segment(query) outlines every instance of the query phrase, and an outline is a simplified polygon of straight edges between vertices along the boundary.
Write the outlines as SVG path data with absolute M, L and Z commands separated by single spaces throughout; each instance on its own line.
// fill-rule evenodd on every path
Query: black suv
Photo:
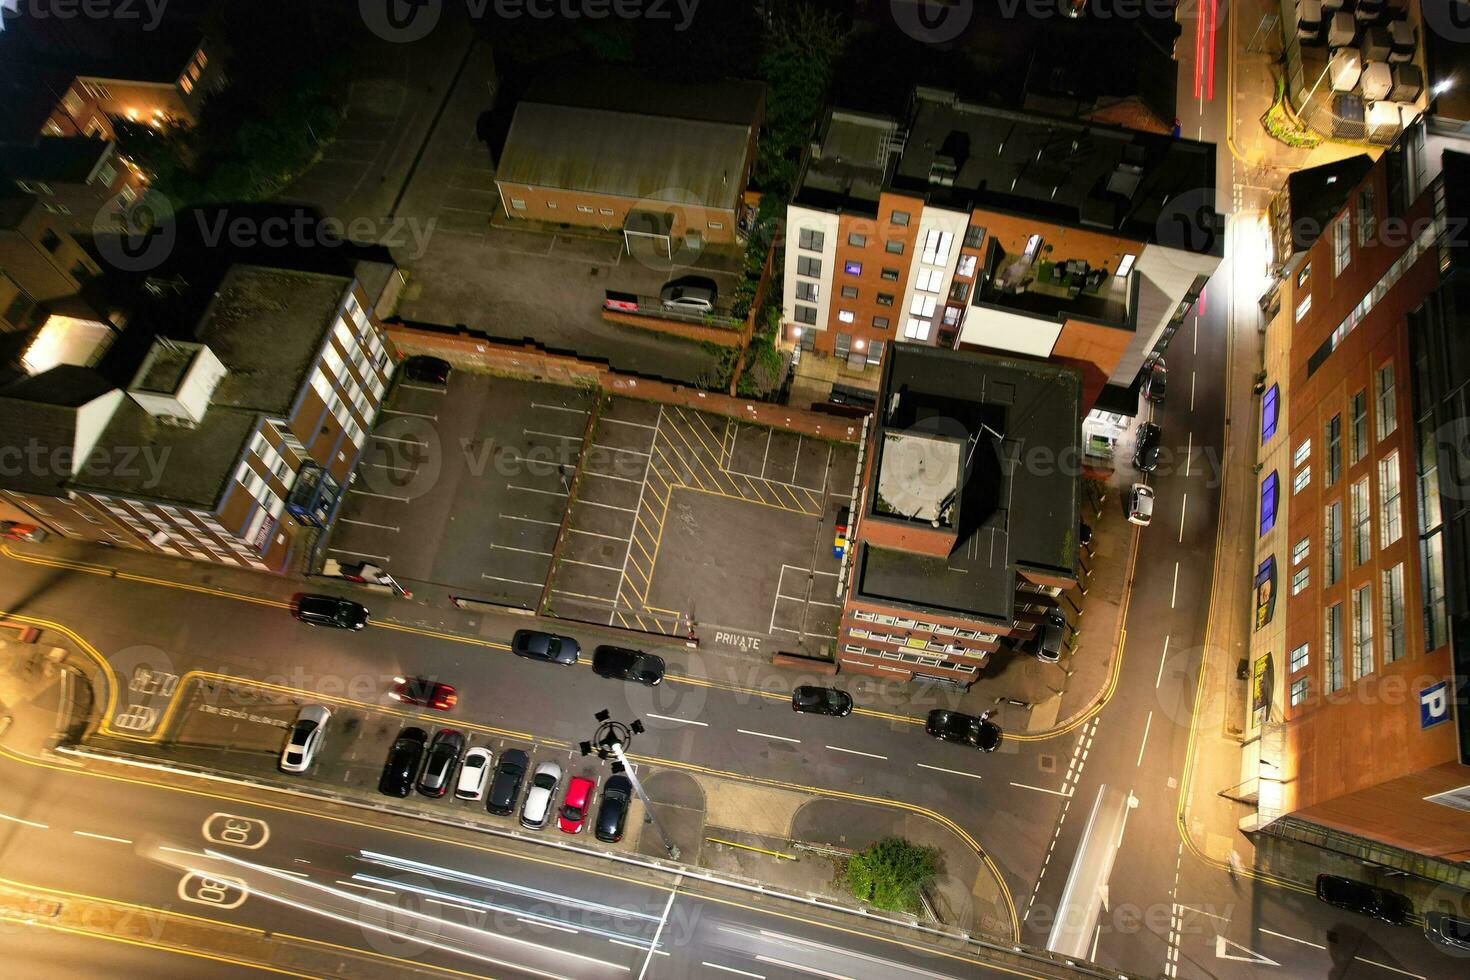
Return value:
M 595 825 L 595 835 L 598 840 L 607 843 L 615 843 L 621 840 L 631 801 L 632 787 L 630 780 L 626 776 L 616 775 L 608 779 L 604 787 Z
M 421 728 L 407 728 L 400 732 L 389 752 L 379 783 L 379 791 L 383 794 L 402 798 L 408 796 L 413 787 L 414 779 L 428 739 L 427 733 Z
M 937 739 L 976 748 L 984 752 L 993 752 L 1001 742 L 1002 734 L 998 726 L 986 720 L 959 712 L 942 709 L 933 709 L 926 719 L 926 733 Z
M 1412 905 L 1406 897 L 1398 893 L 1335 875 L 1319 874 L 1316 880 L 1316 895 L 1322 901 L 1337 908 L 1370 916 L 1393 925 L 1405 925 L 1413 912 Z
M 596 648 L 593 655 L 592 668 L 595 673 L 606 678 L 633 681 L 649 686 L 655 686 L 662 682 L 665 671 L 665 662 L 661 657 L 640 651 L 604 645 Z
M 369 613 L 366 607 L 354 601 L 329 595 L 315 594 L 303 594 L 296 597 L 293 604 L 293 612 L 297 619 L 308 624 L 360 631 L 368 623 Z
M 459 732 L 451 729 L 442 729 L 434 736 L 423 771 L 419 778 L 417 786 L 419 792 L 423 795 L 436 798 L 444 796 L 450 784 L 451 776 L 460 757 L 464 751 L 466 743 L 465 737 Z
M 817 686 L 802 685 L 793 690 L 792 701 L 793 711 L 800 713 L 810 713 L 843 718 L 852 712 L 854 700 L 847 693 L 836 689 Z
M 1157 469 L 1162 433 L 1161 426 L 1151 422 L 1145 422 L 1138 431 L 1134 461 L 1135 468 L 1144 472 L 1153 472 Z
M 490 788 L 486 795 L 486 807 L 489 813 L 507 817 L 513 813 L 530 760 L 527 752 L 517 749 L 510 749 L 502 753 L 500 760 L 495 769 Z

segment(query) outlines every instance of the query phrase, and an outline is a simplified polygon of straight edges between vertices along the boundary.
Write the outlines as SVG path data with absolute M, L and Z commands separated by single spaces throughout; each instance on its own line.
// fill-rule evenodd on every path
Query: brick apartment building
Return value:
M 109 208 L 125 207 L 137 198 L 145 184 L 143 176 L 132 162 L 117 152 L 116 143 L 101 138 L 48 136 L 21 143 L 0 143 L 0 181 L 9 183 L 9 190 L 16 190 L 34 197 L 42 208 L 71 231 L 90 234 L 106 224 L 105 212 Z
M 0 333 L 21 332 L 37 327 L 45 314 L 45 305 L 76 295 L 86 282 L 100 273 L 100 267 L 66 229 L 65 216 L 56 214 L 33 196 L 0 187 Z
M 968 685 L 1002 643 L 1028 639 L 1064 589 L 1076 583 L 1081 477 L 1063 461 L 1079 459 L 1081 379 L 1075 368 L 906 343 L 893 346 L 885 358 L 879 406 L 863 449 L 861 485 L 854 506 L 845 578 L 846 592 L 837 648 L 843 669 L 882 676 L 931 677 Z
M 361 262 L 353 277 L 234 265 L 225 276 L 189 342 L 156 338 L 125 387 L 111 385 L 83 364 L 64 362 L 0 389 L 0 445 L 7 448 L 0 470 L 0 503 L 57 534 L 193 559 L 284 572 L 307 531 L 330 525 L 341 492 L 366 442 L 391 374 L 392 360 L 374 306 L 399 274 L 387 265 Z
M 1470 377 L 1470 296 L 1465 221 L 1470 215 L 1470 136 L 1458 121 L 1431 116 L 1415 120 L 1377 163 L 1361 158 L 1298 174 L 1272 209 L 1279 270 L 1279 310 L 1268 325 L 1258 449 L 1261 466 L 1256 532 L 1256 608 L 1251 655 L 1252 686 L 1239 795 L 1259 807 L 1251 825 L 1310 836 L 1356 854 L 1365 841 L 1456 861 L 1470 860 L 1470 712 L 1465 711 L 1470 655 L 1470 529 L 1465 510 L 1466 382 Z
M 742 238 L 755 211 L 745 197 L 764 111 L 764 86 L 757 82 L 731 80 L 690 85 L 651 79 L 634 70 L 605 68 L 555 72 L 539 78 L 517 105 L 495 177 L 504 213 L 509 218 L 575 225 L 625 233 L 631 247 L 645 246 L 664 256 L 705 243 L 732 243 Z
M 1223 255 L 1223 221 L 1215 209 L 1215 148 L 1210 144 L 966 103 L 948 92 L 916 87 L 908 116 L 900 119 L 832 108 L 807 153 L 786 218 L 784 340 L 799 350 L 794 399 L 820 402 L 834 389 L 861 398 L 876 391 L 884 350 L 896 341 L 1046 358 L 1076 367 L 1082 374 L 1081 408 L 1135 412 L 1140 369 L 1149 354 L 1162 351 Z

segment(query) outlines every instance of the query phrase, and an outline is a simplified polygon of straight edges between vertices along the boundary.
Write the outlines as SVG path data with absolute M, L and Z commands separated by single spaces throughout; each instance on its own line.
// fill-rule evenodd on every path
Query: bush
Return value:
M 937 875 L 937 849 L 920 845 L 899 837 L 889 837 L 875 843 L 848 859 L 844 878 L 854 897 L 867 905 L 886 910 L 912 914 L 920 911 L 920 894 L 922 887 Z

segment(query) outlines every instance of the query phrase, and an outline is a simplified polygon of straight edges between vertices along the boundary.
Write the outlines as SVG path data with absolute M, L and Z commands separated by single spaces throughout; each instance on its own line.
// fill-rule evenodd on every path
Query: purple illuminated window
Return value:
M 862 271 L 862 263 L 855 261 L 846 261 L 844 264 L 844 273 L 851 275 L 861 275 Z

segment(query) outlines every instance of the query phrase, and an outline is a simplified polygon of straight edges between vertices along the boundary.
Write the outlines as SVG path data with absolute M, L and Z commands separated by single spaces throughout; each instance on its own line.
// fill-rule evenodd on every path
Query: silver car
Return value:
M 713 281 L 699 277 L 691 277 L 673 281 L 665 285 L 660 292 L 660 300 L 666 308 L 698 313 L 711 312 L 714 308 L 717 291 L 716 285 Z
M 315 759 L 323 740 L 326 725 L 332 714 L 324 705 L 304 705 L 299 711 L 281 756 L 279 767 L 285 773 L 300 773 L 306 771 Z
M 556 762 L 545 762 L 537 767 L 523 805 L 520 824 L 531 829 L 541 829 L 545 827 L 553 810 L 553 802 L 563 772 Z

